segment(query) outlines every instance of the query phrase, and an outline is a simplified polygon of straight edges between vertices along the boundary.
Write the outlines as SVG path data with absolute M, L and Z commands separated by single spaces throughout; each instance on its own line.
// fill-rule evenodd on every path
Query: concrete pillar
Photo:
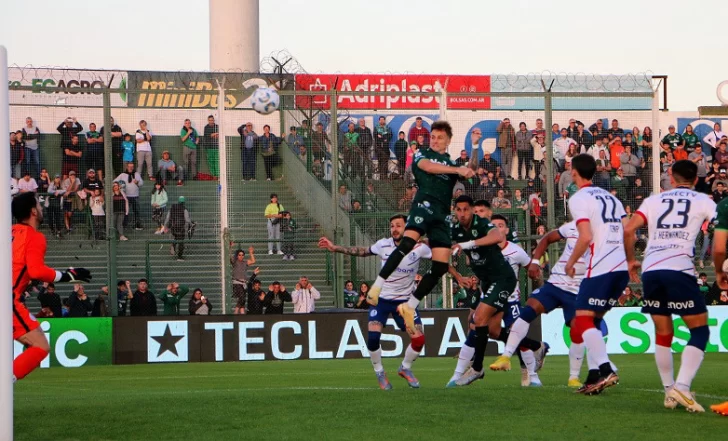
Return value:
M 259 35 L 259 0 L 210 0 L 209 4 L 210 26 L 210 70 L 234 70 L 250 72 L 258 72 L 260 60 Z

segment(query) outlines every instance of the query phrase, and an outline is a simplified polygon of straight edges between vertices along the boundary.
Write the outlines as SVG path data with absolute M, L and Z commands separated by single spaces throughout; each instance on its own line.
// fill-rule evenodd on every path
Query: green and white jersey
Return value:
M 670 146 L 673 150 L 677 148 L 677 146 L 683 143 L 683 140 L 681 135 L 677 133 L 673 134 L 668 133 L 662 140 L 663 145 L 664 144 L 669 144 Z
M 470 266 L 475 275 L 481 280 L 490 280 L 509 279 L 516 280 L 513 271 L 503 255 L 502 251 L 498 243 L 488 246 L 480 246 L 463 252 L 468 256 L 470 262 Z M 461 243 L 479 239 L 488 235 L 489 231 L 495 227 L 488 219 L 484 219 L 474 214 L 470 228 L 466 228 L 459 223 L 453 224 L 451 228 L 451 235 L 454 242 Z
M 454 163 L 451 159 L 449 154 L 445 153 L 438 153 L 429 148 L 422 148 L 414 156 L 412 169 L 418 188 L 413 202 L 439 202 L 449 213 L 454 187 L 458 179 L 458 175 L 454 174 L 430 174 L 420 169 L 418 165 L 421 160 L 425 159 L 438 164 L 455 167 Z
M 715 229 L 720 230 L 724 230 L 728 231 L 728 198 L 721 201 L 717 206 L 717 213 L 716 218 L 714 222 L 715 226 Z

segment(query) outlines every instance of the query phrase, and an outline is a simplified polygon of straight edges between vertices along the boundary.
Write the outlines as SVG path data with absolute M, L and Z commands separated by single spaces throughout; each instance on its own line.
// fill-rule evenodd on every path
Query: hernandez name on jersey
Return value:
M 578 238 L 578 232 L 575 220 L 561 226 L 558 230 L 559 234 L 567 241 L 564 250 L 556 264 L 553 267 L 548 282 L 561 289 L 574 295 L 578 294 L 581 282 L 584 278 L 586 271 L 586 262 L 583 256 L 578 259 L 574 267 L 575 271 L 575 277 L 573 278 L 566 275 L 565 266 L 570 258 Z
M 695 241 L 704 222 L 713 220 L 716 210 L 716 205 L 707 195 L 685 188 L 677 188 L 660 194 L 651 196 L 644 200 L 635 214 L 643 218 L 648 227 L 649 234 L 647 247 L 642 267 L 644 272 L 659 270 L 669 270 L 682 272 L 695 277 L 695 271 L 693 261 Z
M 582 188 L 574 194 L 569 201 L 569 210 L 577 225 L 586 221 L 590 223 L 592 235 L 592 239 L 585 256 L 587 262 L 586 278 L 594 277 L 616 271 L 627 271 L 626 257 L 623 245 L 623 227 L 622 220 L 626 215 L 622 203 L 603 188 L 587 186 Z
M 431 259 L 432 255 L 431 249 L 427 245 L 420 243 L 409 253 L 404 258 L 396 269 L 385 282 L 381 291 L 380 298 L 391 300 L 407 300 L 415 289 L 415 279 L 419 267 L 420 259 Z M 391 253 L 395 251 L 397 247 L 392 238 L 389 238 L 380 240 L 370 247 L 371 253 L 380 257 L 382 266 L 384 266 Z

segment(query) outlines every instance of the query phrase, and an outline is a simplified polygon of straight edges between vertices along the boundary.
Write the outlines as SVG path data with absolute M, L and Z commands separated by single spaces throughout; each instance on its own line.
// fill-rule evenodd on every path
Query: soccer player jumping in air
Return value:
M 368 336 L 367 347 L 370 353 L 371 361 L 381 389 L 388 390 L 393 388 L 387 377 L 382 364 L 382 351 L 380 345 L 381 334 L 390 314 L 399 328 L 405 330 L 405 325 L 402 317 L 397 311 L 397 307 L 401 304 L 407 302 L 415 289 L 415 280 L 421 259 L 429 259 L 433 256 L 430 248 L 424 244 L 418 244 L 399 265 L 396 272 L 385 281 L 377 306 L 371 306 L 369 312 Z M 319 240 L 319 247 L 334 252 L 353 256 L 364 257 L 376 255 L 380 257 L 384 266 L 401 242 L 405 231 L 406 216 L 402 215 L 395 215 L 390 220 L 390 229 L 391 237 L 380 240 L 368 248 L 362 247 L 355 247 L 347 248 L 333 244 L 330 240 L 324 237 Z M 411 342 L 406 350 L 404 359 L 398 371 L 398 375 L 406 380 L 411 387 L 419 389 L 419 382 L 410 369 L 424 347 L 425 339 L 419 314 L 415 310 L 415 318 L 414 333 L 410 334 Z
M 415 310 L 421 300 L 436 286 L 440 279 L 449 270 L 450 244 L 450 226 L 446 219 L 450 214 L 450 206 L 452 198 L 452 192 L 458 177 L 467 178 L 474 176 L 474 171 L 467 167 L 456 167 L 447 152 L 452 138 L 452 128 L 447 121 L 436 121 L 431 128 L 430 146 L 418 151 L 413 160 L 412 168 L 418 188 L 407 219 L 404 236 L 394 252 L 390 255 L 370 290 L 367 299 L 370 304 L 376 306 L 380 293 L 385 282 L 399 266 L 405 256 L 409 254 L 422 236 L 427 235 L 429 239 L 429 245 L 432 250 L 432 266 L 422 279 L 409 301 L 396 306 L 398 313 L 402 316 L 410 334 L 414 332 Z
M 32 279 L 44 282 L 66 282 L 73 283 L 91 281 L 90 272 L 83 268 L 70 268 L 64 272 L 55 271 L 45 265 L 46 240 L 43 234 L 37 231 L 43 219 L 42 208 L 34 193 L 30 192 L 19 195 L 12 200 L 11 210 L 18 223 L 12 226 L 12 266 L 13 288 L 13 338 L 26 346 L 26 350 L 13 361 L 13 381 L 22 379 L 39 366 L 41 362 L 49 353 L 49 344 L 37 321 L 20 300 Z
M 596 171 L 596 163 L 593 157 L 587 154 L 579 154 L 572 159 L 572 177 L 579 189 L 569 201 L 569 209 L 578 229 L 578 237 L 573 251 L 564 268 L 566 275 L 573 278 L 576 274 L 576 264 L 583 256 L 587 262 L 586 275 L 580 286 L 576 299 L 576 315 L 572 329 L 572 335 L 581 339 L 572 339 L 579 344 L 583 341 L 587 349 L 587 361 L 589 372 L 585 385 L 578 391 L 589 395 L 599 393 L 606 388 L 616 385 L 619 379 L 611 364 L 607 353 L 606 344 L 600 330 L 604 314 L 617 304 L 617 300 L 629 282 L 624 244 L 624 225 L 626 214 L 621 202 L 604 189 L 592 186 L 592 179 Z
M 697 164 L 687 160 L 681 160 L 673 164 L 670 178 L 673 189 L 645 199 L 625 229 L 625 247 L 631 280 L 639 282 L 638 269 L 642 267 L 642 279 L 644 287 L 644 305 L 641 312 L 651 314 L 655 329 L 655 358 L 665 391 L 664 407 L 675 408 L 678 403 L 691 412 L 704 412 L 704 408 L 696 401 L 690 386 L 704 358 L 704 352 L 709 339 L 708 316 L 704 297 L 698 287 L 693 259 L 695 241 L 705 220 L 711 221 L 715 217 L 716 205 L 707 195 L 691 190 L 697 182 Z M 672 314 L 680 315 L 689 329 L 691 336 L 682 354 L 682 361 L 676 382 L 673 375 L 672 340 L 674 331 Z M 635 255 L 636 231 L 647 226 L 648 231 L 648 241 L 643 264 L 637 261 Z

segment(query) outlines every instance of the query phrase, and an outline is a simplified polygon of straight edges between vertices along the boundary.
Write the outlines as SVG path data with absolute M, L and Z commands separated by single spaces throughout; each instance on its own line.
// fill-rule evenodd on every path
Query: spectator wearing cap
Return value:
M 35 179 L 31 177 L 31 173 L 29 169 L 26 169 L 24 172 L 23 178 L 18 181 L 17 187 L 20 193 L 33 192 L 37 192 L 38 188 L 38 185 Z
M 188 312 L 189 310 L 190 315 L 210 315 L 213 308 L 213 306 L 209 300 L 204 296 L 203 292 L 200 288 L 194 289 L 194 291 L 189 303 Z
M 209 115 L 207 119 L 208 123 L 205 125 L 203 135 L 203 145 L 210 174 L 214 177 L 219 177 L 219 128 L 215 121 L 214 115 Z
M 566 128 L 567 132 L 567 136 L 570 138 L 575 139 L 577 132 L 577 125 L 578 121 L 573 118 L 570 118 L 568 122 L 568 126 Z
M 256 167 L 256 161 L 257 143 L 258 135 L 253 130 L 253 125 L 250 121 L 238 127 L 237 131 L 241 137 L 241 151 L 242 171 L 243 181 L 251 180 L 255 181 Z
M 280 212 L 284 211 L 284 207 L 279 202 L 277 194 L 273 193 L 270 196 L 270 203 L 265 207 L 264 215 L 267 220 L 268 244 L 268 254 L 270 255 L 274 254 L 274 248 L 277 248 L 277 254 L 283 255 L 280 231 L 280 221 L 283 216 Z
M 184 261 L 183 257 L 185 246 L 184 241 L 186 237 L 187 233 L 194 224 L 191 220 L 190 214 L 185 205 L 186 199 L 184 196 L 179 196 L 178 203 L 173 205 L 167 214 L 164 225 L 166 231 L 171 231 L 174 241 L 170 248 L 170 254 L 177 257 L 177 261 Z
M 305 276 L 301 276 L 292 294 L 292 301 L 294 305 L 294 313 L 310 313 L 315 311 L 315 301 L 321 299 L 321 294 L 314 286 L 310 284 L 308 278 Z
M 180 136 L 183 146 L 183 157 L 182 162 L 189 175 L 190 179 L 197 180 L 197 147 L 199 143 L 199 137 L 197 131 L 192 127 L 190 119 L 185 119 L 184 124 L 180 132 Z
M 400 131 L 398 135 L 398 139 L 394 144 L 394 151 L 397 162 L 397 171 L 399 179 L 403 179 L 405 175 L 405 168 L 407 156 L 407 148 L 408 146 L 404 131 Z
M 423 136 L 423 140 L 424 144 L 429 146 L 430 142 L 430 131 L 423 125 L 423 121 L 422 117 L 418 116 L 415 120 L 415 125 L 410 128 L 407 138 L 408 142 L 418 141 L 417 140 L 419 136 Z
M 710 154 L 714 157 L 721 139 L 726 137 L 726 134 L 722 131 L 720 123 L 715 123 L 712 131 L 708 132 L 703 139 L 703 143 L 707 144 L 711 149 Z
M 694 146 L 694 150 L 689 154 L 688 159 L 689 160 L 697 165 L 697 174 L 698 180 L 695 187 L 696 191 L 706 193 L 708 193 L 709 187 L 706 182 L 710 161 L 702 149 L 702 144 L 698 141 Z
M 589 127 L 589 132 L 592 133 L 596 131 L 599 138 L 609 137 L 608 131 L 604 126 L 604 121 L 601 119 L 597 119 L 596 122 Z
M 139 122 L 139 129 L 136 130 L 135 137 L 137 161 L 137 170 L 142 174 L 144 164 L 146 164 L 148 176 L 150 181 L 154 181 L 154 172 L 152 164 L 152 146 L 151 148 L 152 135 L 151 131 L 147 129 L 147 123 L 144 119 Z
M 139 279 L 137 289 L 134 293 L 130 303 L 130 316 L 157 316 L 157 304 L 156 299 L 152 291 L 149 290 L 147 279 L 143 278 Z
M 64 191 L 63 196 L 63 202 L 64 216 L 66 231 L 68 233 L 72 232 L 71 220 L 73 211 L 82 210 L 83 208 L 83 203 L 77 194 L 81 189 L 81 181 L 76 177 L 76 173 L 74 170 L 70 170 L 67 177 L 62 182 L 61 187 Z
M 273 314 L 283 314 L 284 312 L 285 302 L 292 302 L 292 297 L 291 295 L 279 281 L 274 281 L 270 286 L 264 300 L 265 312 L 266 315 Z
M 726 169 L 724 168 L 720 168 L 718 176 L 714 180 L 712 185 L 711 190 L 714 191 L 718 188 L 719 185 L 721 185 L 725 188 L 728 189 L 728 174 Z
M 54 179 L 50 183 L 47 191 L 48 195 L 45 204 L 48 214 L 48 223 L 51 229 L 51 233 L 57 237 L 60 237 L 63 225 L 61 204 L 66 190 L 62 188 L 61 174 L 55 174 Z
M 486 173 L 491 173 L 495 174 L 497 170 L 498 164 L 491 156 L 491 152 L 483 150 L 483 158 L 478 162 L 478 166 L 484 169 Z
M 87 170 L 86 177 L 83 182 L 83 190 L 86 194 L 86 198 L 91 197 L 94 193 L 95 190 L 103 190 L 104 187 L 102 181 L 97 177 L 96 170 L 92 168 Z
M 681 144 L 684 148 L 684 140 L 680 134 L 676 133 L 676 129 L 674 125 L 669 125 L 668 130 L 668 134 L 665 135 L 661 141 L 661 145 L 664 149 L 666 144 L 673 152 Z
M 165 150 L 162 154 L 162 158 L 158 162 L 158 169 L 157 176 L 166 187 L 168 179 L 176 180 L 178 186 L 182 186 L 184 182 L 184 171 L 183 167 L 177 165 L 171 158 L 169 151 Z
M 133 224 L 136 230 L 143 230 L 143 227 L 141 219 L 139 203 L 140 189 L 143 186 L 144 182 L 139 172 L 134 170 L 134 163 L 129 161 L 126 165 L 126 171 L 118 176 L 113 181 L 120 182 L 129 204 L 130 212 L 134 215 Z

